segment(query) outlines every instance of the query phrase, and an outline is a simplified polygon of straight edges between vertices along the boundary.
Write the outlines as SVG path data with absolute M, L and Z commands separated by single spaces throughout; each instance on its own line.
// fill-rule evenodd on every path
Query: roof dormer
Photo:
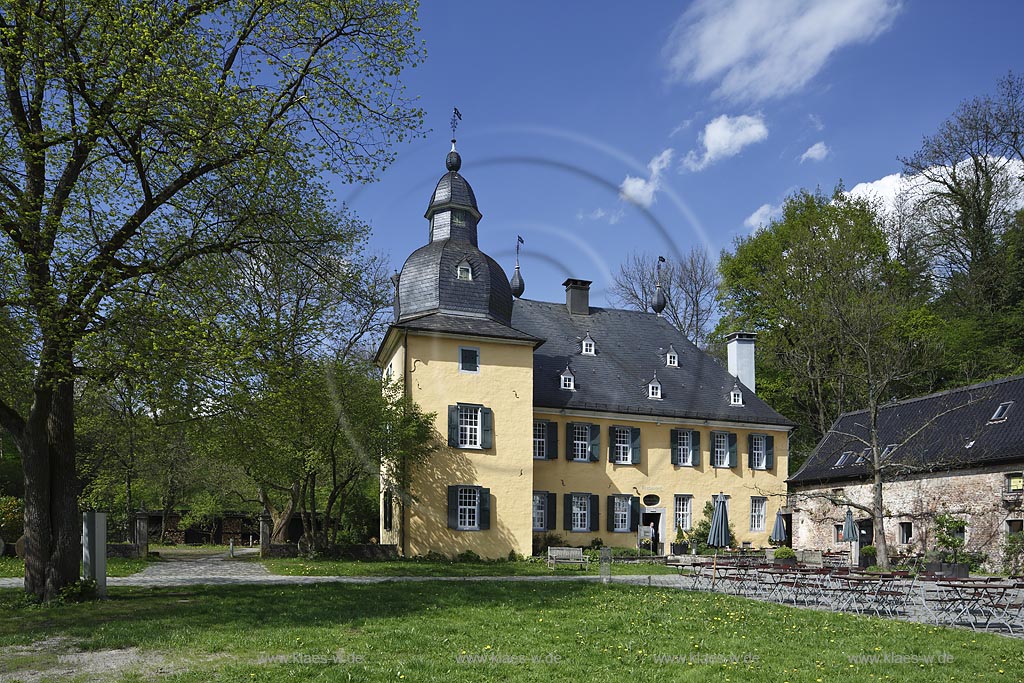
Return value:
M 671 344 L 666 354 L 666 367 L 678 367 L 678 354 Z
M 655 400 L 663 400 L 663 393 L 662 386 L 655 374 L 655 376 L 648 386 L 648 398 Z
M 734 383 L 733 389 L 730 393 L 730 406 L 743 406 L 743 395 L 737 384 Z
M 588 332 L 586 336 L 582 341 L 581 346 L 581 354 L 593 356 L 596 355 L 596 344 Z
M 575 391 L 575 375 L 568 366 L 564 370 L 560 375 L 560 388 L 569 391 Z

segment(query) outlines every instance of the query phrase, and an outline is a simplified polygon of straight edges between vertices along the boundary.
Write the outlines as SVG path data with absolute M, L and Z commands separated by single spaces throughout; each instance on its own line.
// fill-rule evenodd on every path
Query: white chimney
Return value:
M 756 393 L 755 372 L 755 349 L 756 333 L 740 332 L 734 332 L 727 337 L 728 363 L 728 371 L 750 390 Z

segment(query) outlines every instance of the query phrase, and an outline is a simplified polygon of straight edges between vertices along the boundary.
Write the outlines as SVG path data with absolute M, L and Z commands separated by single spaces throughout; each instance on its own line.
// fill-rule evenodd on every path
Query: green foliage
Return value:
M 860 548 L 859 554 L 864 556 L 872 558 L 876 556 L 877 550 L 875 546 L 871 545 L 868 545 Z
M 712 550 L 707 544 L 707 540 L 710 533 L 713 513 L 713 502 L 707 501 L 704 507 L 702 517 L 693 528 L 690 533 L 690 537 L 695 545 L 698 554 L 704 554 Z M 728 546 L 735 547 L 735 531 L 733 523 L 730 520 L 728 529 L 729 535 L 729 541 Z
M 98 599 L 97 587 L 95 581 L 88 579 L 82 579 L 61 588 L 59 595 L 59 601 L 65 604 L 87 602 L 91 602 Z
M 953 563 L 957 562 L 958 554 L 964 547 L 964 540 L 961 536 L 966 529 L 967 524 L 965 520 L 947 513 L 936 515 L 934 522 L 936 534 L 935 533 L 936 544 L 938 548 L 951 552 L 953 556 Z
M 1024 573 L 1024 533 L 1008 534 L 1003 550 L 1003 568 L 1006 573 L 1012 575 L 1019 575 Z
M 23 528 L 24 517 L 23 500 L 10 496 L 0 495 L 0 538 L 9 543 L 14 543 L 24 533 Z
M 776 560 L 789 559 L 794 559 L 796 556 L 795 551 L 791 547 L 785 546 L 781 546 L 776 549 L 774 553 L 774 557 Z
M 541 533 L 535 533 L 533 536 L 532 551 L 534 556 L 539 556 L 546 555 L 548 547 L 566 547 L 566 539 L 553 531 L 548 531 Z

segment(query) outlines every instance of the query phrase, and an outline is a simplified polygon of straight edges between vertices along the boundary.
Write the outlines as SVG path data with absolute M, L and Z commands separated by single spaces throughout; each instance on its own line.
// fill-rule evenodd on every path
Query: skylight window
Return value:
M 836 468 L 844 466 L 849 459 L 849 458 L 853 456 L 853 451 L 846 451 L 841 454 L 837 460 L 834 466 Z
M 865 450 L 858 454 L 855 461 L 855 464 L 864 464 L 869 449 L 865 449 Z
M 586 337 L 582 340 L 581 351 L 582 355 L 596 355 L 596 346 L 594 341 L 588 333 Z
M 898 445 L 896 444 L 890 444 L 886 446 L 881 455 L 881 458 L 884 458 L 888 456 L 897 449 Z
M 990 419 L 989 423 L 1001 422 L 1006 420 L 1008 411 L 1013 404 L 1013 401 L 1009 401 L 1000 404 Z

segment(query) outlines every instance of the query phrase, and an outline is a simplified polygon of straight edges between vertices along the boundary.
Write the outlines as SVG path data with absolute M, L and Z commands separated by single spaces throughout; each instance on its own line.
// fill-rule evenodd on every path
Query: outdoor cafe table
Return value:
M 937 596 L 937 616 L 947 619 L 949 624 L 967 624 L 976 630 L 980 626 L 987 629 L 992 623 L 1003 624 L 1012 632 L 1013 628 L 1013 617 L 1007 608 L 1008 604 L 1013 605 L 1013 600 L 1007 600 L 1007 591 L 1014 591 L 1018 584 L 1011 582 L 997 582 L 980 577 L 974 580 L 939 581 L 935 584 L 946 592 Z
M 883 598 L 883 593 L 895 593 L 894 588 L 899 585 L 900 579 L 894 576 L 849 574 L 845 575 L 833 575 L 832 580 L 832 592 L 836 608 L 845 611 L 849 610 L 861 613 L 871 611 L 878 615 L 883 611 L 888 611 L 886 602 Z

